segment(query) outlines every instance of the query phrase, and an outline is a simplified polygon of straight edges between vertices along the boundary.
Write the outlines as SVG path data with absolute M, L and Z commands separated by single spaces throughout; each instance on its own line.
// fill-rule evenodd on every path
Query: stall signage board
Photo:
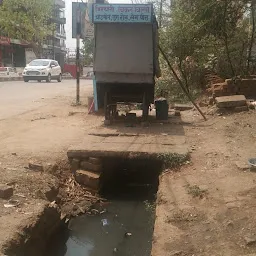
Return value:
M 94 4 L 93 7 L 93 23 L 152 23 L 152 16 L 153 8 L 152 4 Z

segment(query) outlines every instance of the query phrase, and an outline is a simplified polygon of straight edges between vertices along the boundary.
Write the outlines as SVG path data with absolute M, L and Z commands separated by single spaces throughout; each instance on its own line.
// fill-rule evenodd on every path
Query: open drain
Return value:
M 102 158 L 102 172 L 100 180 L 100 195 L 108 200 L 103 204 L 95 205 L 91 212 L 75 218 L 69 222 L 69 234 L 60 244 L 59 235 L 56 235 L 57 240 L 54 248 L 46 255 L 69 255 L 108 256 L 113 255 L 128 256 L 132 255 L 137 256 L 151 256 L 152 239 L 154 227 L 155 213 L 155 203 L 158 186 L 158 178 L 162 165 L 160 161 L 156 161 L 137 159 L 132 160 L 120 158 Z

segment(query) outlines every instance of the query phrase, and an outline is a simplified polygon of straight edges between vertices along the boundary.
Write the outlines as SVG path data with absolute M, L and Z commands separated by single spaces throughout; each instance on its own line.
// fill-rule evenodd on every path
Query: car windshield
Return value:
M 30 61 L 29 66 L 48 66 L 49 65 L 49 61 L 45 60 L 35 60 L 31 62 Z

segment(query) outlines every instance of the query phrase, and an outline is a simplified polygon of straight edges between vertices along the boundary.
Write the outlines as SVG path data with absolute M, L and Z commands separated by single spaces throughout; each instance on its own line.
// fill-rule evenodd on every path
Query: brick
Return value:
M 98 190 L 99 188 L 100 174 L 97 174 L 89 171 L 81 170 L 77 170 L 76 173 L 75 178 L 76 176 L 76 181 L 81 184 L 94 190 Z
M 44 168 L 42 164 L 38 163 L 36 163 L 30 162 L 28 166 L 30 170 L 43 172 L 44 170 Z
M 100 164 L 95 164 L 91 163 L 88 161 L 82 161 L 80 165 L 81 169 L 87 170 L 91 171 L 98 172 L 102 171 L 102 165 Z
M 74 172 L 80 168 L 80 160 L 75 158 L 73 158 L 71 162 L 71 172 L 74 173 L 76 173 Z
M 1 184 L 0 185 L 0 198 L 5 199 L 9 199 L 13 194 L 13 188 L 9 186 Z
M 216 103 L 219 108 L 225 108 L 236 107 L 247 106 L 246 103 L 246 99 L 244 95 L 234 95 L 230 96 L 216 97 Z
M 99 165 L 103 162 L 102 161 L 100 158 L 91 157 L 90 156 L 88 161 L 93 164 Z
M 248 106 L 243 106 L 239 107 L 235 107 L 234 110 L 236 112 L 241 112 L 248 111 L 249 110 Z
M 232 86 L 234 84 L 232 79 L 226 79 L 225 82 L 227 85 Z

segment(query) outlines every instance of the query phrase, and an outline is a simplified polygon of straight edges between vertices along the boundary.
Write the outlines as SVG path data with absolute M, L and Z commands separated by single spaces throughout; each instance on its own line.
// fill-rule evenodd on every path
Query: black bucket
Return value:
M 168 112 L 169 106 L 166 99 L 165 98 L 162 98 L 155 100 L 156 114 L 156 119 L 159 120 L 168 120 Z

